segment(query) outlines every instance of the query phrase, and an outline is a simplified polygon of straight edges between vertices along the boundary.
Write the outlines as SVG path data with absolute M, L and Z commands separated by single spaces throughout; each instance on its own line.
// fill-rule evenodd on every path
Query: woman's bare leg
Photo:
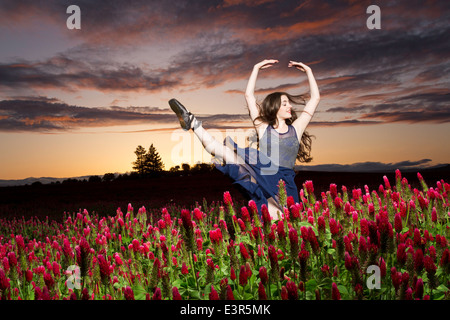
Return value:
M 268 210 L 272 220 L 278 220 L 278 216 L 277 212 L 280 212 L 280 216 L 284 213 L 275 200 L 272 197 L 267 199 L 268 201 Z
M 196 117 L 185 108 L 177 99 L 172 99 L 168 101 L 170 106 L 173 111 L 174 111 L 178 118 L 180 122 L 181 127 L 185 130 L 192 129 L 199 139 L 207 152 L 216 157 L 219 161 L 224 162 L 229 164 L 232 163 L 237 164 L 238 162 L 237 157 L 233 150 L 220 143 L 213 138 L 202 126 L 202 122 L 196 119 Z
M 224 145 L 220 143 L 213 137 L 204 129 L 201 123 L 196 123 L 196 118 L 193 122 L 193 130 L 195 134 L 199 139 L 207 152 L 219 159 L 219 160 L 228 164 L 232 163 L 237 164 L 238 162 L 236 154 L 230 149 Z

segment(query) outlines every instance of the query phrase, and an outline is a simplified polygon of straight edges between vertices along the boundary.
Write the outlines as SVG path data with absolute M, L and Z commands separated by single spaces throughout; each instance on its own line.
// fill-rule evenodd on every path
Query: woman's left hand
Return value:
M 288 65 L 288 67 L 295 67 L 300 70 L 304 72 L 312 71 L 311 70 L 311 68 L 304 64 L 300 62 L 290 61 Z

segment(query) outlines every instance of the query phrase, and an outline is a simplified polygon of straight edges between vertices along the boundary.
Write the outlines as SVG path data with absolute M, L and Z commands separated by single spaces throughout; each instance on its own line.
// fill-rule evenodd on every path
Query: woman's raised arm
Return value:
M 268 59 L 255 64 L 249 79 L 245 93 L 245 97 L 249 110 L 252 121 L 254 121 L 259 115 L 259 110 L 256 103 L 256 99 L 254 93 L 256 82 L 257 77 L 260 69 L 264 69 L 272 66 L 273 64 L 278 63 L 278 60 Z
M 306 73 L 309 82 L 310 90 L 310 98 L 300 116 L 294 121 L 293 126 L 295 127 L 299 141 L 302 135 L 313 116 L 317 106 L 320 100 L 320 95 L 318 87 L 316 81 L 312 72 L 311 68 L 304 64 L 299 62 L 290 61 L 288 67 L 295 67 L 300 70 Z

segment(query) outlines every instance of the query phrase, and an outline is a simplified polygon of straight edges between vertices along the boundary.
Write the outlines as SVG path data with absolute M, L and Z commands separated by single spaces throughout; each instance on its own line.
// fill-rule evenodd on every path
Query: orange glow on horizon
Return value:
M 0 179 L 21 179 L 31 177 L 45 177 L 66 178 L 79 176 L 100 175 L 107 173 L 124 173 L 132 171 L 132 163 L 135 159 L 134 150 L 141 144 L 147 151 L 152 142 L 162 158 L 166 171 L 177 164 L 188 163 L 192 166 L 199 162 L 210 163 L 211 157 L 202 147 L 192 132 L 183 132 L 171 129 L 158 132 L 137 132 L 125 134 L 115 133 L 70 133 L 47 135 L 26 134 L 0 134 L 2 138 L 1 147 L 8 152 L 14 161 L 4 158 L 0 170 Z M 361 126 L 352 128 L 340 127 L 314 127 L 307 131 L 316 136 L 312 144 L 313 161 L 305 166 L 324 164 L 349 164 L 368 161 L 386 163 L 402 162 L 406 158 L 412 161 L 428 158 L 433 160 L 433 164 L 446 163 L 450 156 L 450 150 L 443 152 L 439 146 L 427 144 L 427 138 L 422 136 L 420 132 L 426 130 L 436 136 L 444 135 L 449 125 L 386 125 L 378 126 Z M 182 142 L 188 144 L 187 151 L 179 156 L 173 153 L 179 149 Z M 224 137 L 225 132 L 212 129 L 218 139 Z M 402 141 L 400 133 L 406 134 L 411 138 L 406 142 Z M 236 140 L 240 146 L 245 147 L 243 140 Z M 416 145 L 422 145 L 421 150 L 417 150 Z

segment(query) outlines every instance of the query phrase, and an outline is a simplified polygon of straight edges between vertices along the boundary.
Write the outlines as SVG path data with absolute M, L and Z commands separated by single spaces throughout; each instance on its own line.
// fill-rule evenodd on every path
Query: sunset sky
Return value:
M 209 162 L 210 158 L 202 149 L 192 133 L 182 131 L 167 102 L 175 97 L 202 120 L 205 128 L 211 130 L 221 140 L 233 134 L 243 147 L 251 125 L 243 93 L 254 64 L 266 58 L 276 58 L 281 62 L 272 68 L 261 71 L 257 82 L 257 98 L 262 100 L 267 93 L 280 90 L 296 94 L 309 92 L 306 74 L 287 67 L 289 60 L 299 61 L 311 66 L 319 86 L 322 99 L 307 131 L 314 135 L 311 166 L 334 164 L 385 164 L 401 167 L 429 166 L 450 163 L 450 101 L 449 97 L 450 79 L 450 1 L 282 1 L 278 0 L 124 1 L 33 1 L 1 0 L 0 6 L 0 179 L 21 179 L 29 177 L 69 177 L 131 171 L 135 148 L 140 145 L 148 149 L 152 142 L 160 154 L 166 169 L 182 163 Z M 81 29 L 67 29 L 66 22 L 70 15 L 65 11 L 69 5 L 78 5 L 81 11 Z M 370 15 L 365 10 L 373 3 L 381 8 L 381 29 L 368 29 L 366 22 Z

